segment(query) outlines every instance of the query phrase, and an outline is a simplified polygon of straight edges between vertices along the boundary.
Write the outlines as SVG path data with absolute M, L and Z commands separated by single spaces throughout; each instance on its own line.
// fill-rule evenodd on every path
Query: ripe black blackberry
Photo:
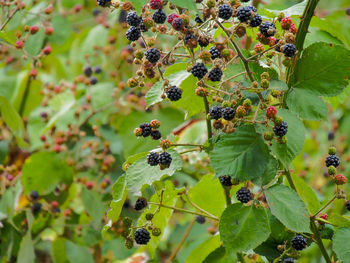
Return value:
M 249 21 L 252 17 L 252 8 L 249 6 L 246 6 L 239 8 L 237 13 L 237 17 L 240 22 L 245 22 Z
M 130 41 L 137 41 L 141 36 L 141 29 L 138 27 L 133 27 L 133 26 L 129 28 L 126 33 L 126 38 Z
M 140 245 L 146 245 L 149 241 L 151 238 L 150 234 L 146 229 L 142 228 L 135 230 L 134 236 L 135 242 Z
M 194 35 L 190 34 L 187 34 L 184 38 L 185 45 L 191 49 L 196 48 L 198 44 L 198 40 L 197 39 Z
M 299 251 L 300 251 L 306 248 L 307 247 L 307 243 L 305 238 L 301 235 L 296 235 L 298 236 L 293 237 L 291 241 L 291 244 L 293 248 Z
M 97 74 L 103 73 L 102 72 L 102 68 L 100 66 L 96 66 L 94 69 L 94 73 Z
M 137 199 L 135 204 L 134 207 L 135 210 L 139 211 L 145 208 L 146 206 L 147 208 L 147 202 L 146 198 L 142 197 L 141 197 Z
M 147 137 L 151 135 L 152 129 L 151 125 L 147 123 L 143 123 L 145 124 L 142 124 L 138 127 L 142 129 L 142 135 L 143 137 Z
M 340 162 L 339 158 L 335 155 L 329 155 L 326 159 L 326 161 L 325 162 L 327 167 L 334 166 L 334 167 L 338 167 L 340 163 Z
M 257 9 L 253 6 L 247 6 L 247 8 L 248 8 L 255 13 L 257 12 Z
M 172 22 L 171 24 L 173 28 L 177 31 L 180 31 L 184 29 L 185 24 L 183 20 L 184 19 L 179 18 L 175 18 Z
M 235 110 L 230 107 L 225 107 L 222 111 L 222 117 L 226 120 L 230 121 L 231 120 L 235 117 Z
M 97 0 L 97 4 L 100 6 L 105 7 L 109 4 L 110 4 L 111 0 Z
M 83 70 L 85 76 L 87 77 L 91 77 L 91 76 L 93 72 L 92 68 L 90 66 L 86 66 Z
M 167 18 L 167 16 L 165 12 L 160 9 L 158 10 L 153 14 L 152 18 L 155 23 L 160 24 L 164 24 Z
M 197 79 L 202 79 L 207 73 L 208 71 L 204 64 L 202 63 L 198 63 L 192 67 L 191 72 L 194 75 L 192 76 L 199 78 Z
M 295 54 L 297 50 L 295 46 L 295 45 L 287 43 L 288 44 L 285 44 L 283 48 L 283 52 L 286 57 L 293 57 Z
M 222 117 L 222 107 L 220 106 L 214 106 L 212 107 L 211 107 L 209 111 L 209 116 L 210 114 L 211 119 L 213 119 L 217 120 Z
M 36 191 L 32 191 L 30 194 L 30 198 L 33 200 L 37 200 L 39 197 L 39 193 Z
M 276 47 L 275 46 L 275 50 L 278 52 L 281 52 L 281 46 L 280 45 Z M 280 41 L 280 39 L 276 39 L 275 42 L 275 44 L 278 44 Z
M 217 58 L 221 58 L 221 54 L 219 50 L 214 46 L 212 47 L 211 47 L 209 51 L 211 55 L 211 57 L 213 60 Z
M 207 47 L 209 44 L 209 39 L 205 37 L 200 37 L 198 40 L 198 44 L 202 47 Z
M 248 203 L 251 199 L 252 201 L 252 194 L 249 189 L 245 188 L 247 187 L 243 187 L 237 191 L 236 194 L 237 200 L 241 202 L 242 203 Z
M 98 83 L 98 79 L 97 78 L 93 76 L 93 77 L 90 78 L 90 84 L 93 85 L 94 85 Z
M 159 154 L 155 152 L 150 152 L 147 156 L 147 163 L 151 166 L 157 166 L 159 163 Z
M 223 186 L 228 186 L 228 187 L 233 185 L 231 179 L 232 179 L 231 176 L 220 176 L 219 178 L 220 182 L 222 185 Z
M 198 14 L 196 14 L 195 19 L 194 19 L 196 23 L 201 24 L 203 23 L 203 21 Z
M 205 217 L 201 216 L 202 215 L 197 215 L 195 219 L 197 223 L 202 224 L 204 224 L 206 220 Z
M 34 203 L 32 207 L 32 212 L 33 214 L 37 214 L 41 211 L 42 205 L 41 203 Z
M 141 32 L 147 32 L 148 30 L 144 23 L 144 21 L 145 20 L 141 19 L 140 28 Z
M 219 68 L 216 68 L 212 69 L 209 73 L 208 78 L 212 81 L 220 81 L 223 74 L 222 70 Z
M 180 100 L 182 96 L 182 92 L 181 89 L 175 86 L 173 86 L 167 90 L 166 93 L 166 94 L 170 101 L 176 101 Z
M 133 12 L 129 12 L 126 18 L 127 23 L 131 26 L 135 26 L 136 27 L 140 25 L 141 21 L 141 17 L 137 15 L 137 14 L 134 10 Z
M 284 121 L 279 125 L 275 125 L 273 129 L 274 132 L 276 136 L 282 137 L 287 134 L 288 130 L 288 124 Z
M 254 17 L 251 19 L 250 24 L 251 27 L 256 27 L 260 26 L 262 22 L 262 18 L 258 13 L 254 13 Z
M 157 140 L 161 139 L 162 136 L 159 130 L 152 130 L 151 135 L 151 136 L 153 140 Z
M 349 210 L 350 212 L 350 200 L 346 202 L 346 206 L 347 210 Z
M 161 56 L 161 54 L 159 50 L 155 48 L 150 48 L 152 49 L 148 49 L 145 53 L 145 56 L 148 61 L 152 63 L 154 63 L 158 62 Z
M 292 258 L 287 258 L 283 260 L 283 263 L 294 263 L 294 259 Z
M 266 37 L 270 37 L 275 35 L 276 31 L 276 27 L 273 22 L 265 21 L 267 22 L 263 22 L 260 26 L 259 29 L 262 34 Z
M 160 165 L 164 166 L 165 167 L 169 167 L 172 161 L 172 158 L 170 154 L 166 152 L 164 152 L 160 154 L 159 157 L 159 161 Z
M 233 14 L 233 10 L 231 6 L 224 4 L 219 6 L 218 17 L 223 19 L 226 20 L 230 19 L 231 18 Z

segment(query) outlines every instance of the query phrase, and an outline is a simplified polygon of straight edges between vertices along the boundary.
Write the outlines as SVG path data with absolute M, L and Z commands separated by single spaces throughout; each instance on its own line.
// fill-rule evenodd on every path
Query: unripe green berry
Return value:
M 274 120 L 275 125 L 279 125 L 283 122 L 283 118 L 279 116 L 276 116 Z
M 144 52 L 140 50 L 137 50 L 135 53 L 135 58 L 139 59 L 140 61 L 144 56 Z
M 270 79 L 270 77 L 268 72 L 264 72 L 260 75 L 261 79 L 271 80 Z
M 277 19 L 279 20 L 277 21 L 281 21 L 285 16 L 286 15 L 282 12 L 281 11 L 278 15 Z
M 216 1 L 214 0 L 208 0 L 207 2 L 207 6 L 210 8 L 215 7 L 215 5 Z
M 269 87 L 269 81 L 266 79 L 262 79 L 260 83 L 261 87 L 264 89 L 268 89 Z
M 249 99 L 245 99 L 243 102 L 243 106 L 247 108 L 250 108 L 252 105 L 252 101 Z
M 152 120 L 150 123 L 150 124 L 153 129 L 157 129 L 161 126 L 161 122 L 158 120 Z
M 153 218 L 153 214 L 151 213 L 149 213 L 145 215 L 146 220 L 151 221 Z
M 285 144 L 289 141 L 288 140 L 286 136 L 284 136 L 279 139 L 279 143 L 284 144 Z
M 226 100 L 224 102 L 223 100 L 222 107 L 224 107 L 222 108 L 231 107 L 231 102 Z
M 138 137 L 142 136 L 142 129 L 138 127 L 139 128 L 135 128 L 134 131 L 134 135 Z
M 223 57 L 225 57 L 225 58 L 230 56 L 231 55 L 231 51 L 229 49 L 225 49 L 221 52 Z
M 162 235 L 161 234 L 161 229 L 157 227 L 155 227 L 152 231 L 152 235 L 157 237 L 158 236 Z
M 126 227 L 130 227 L 132 224 L 132 219 L 128 217 L 125 217 L 123 220 L 123 225 Z
M 335 147 L 330 147 L 328 150 L 328 154 L 331 155 L 335 155 L 337 150 L 336 149 Z
M 333 166 L 329 166 L 331 167 L 328 167 L 328 174 L 331 175 L 335 175 L 337 173 L 337 169 Z
M 274 135 L 272 132 L 266 132 L 264 135 L 264 139 L 268 141 L 271 141 L 273 139 Z
M 128 238 L 128 239 L 125 240 L 125 246 L 128 250 L 129 249 L 133 248 L 133 240 Z

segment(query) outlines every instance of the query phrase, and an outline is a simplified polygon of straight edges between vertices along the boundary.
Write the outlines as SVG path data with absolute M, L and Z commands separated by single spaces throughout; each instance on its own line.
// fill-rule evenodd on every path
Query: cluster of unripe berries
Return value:
M 274 134 L 278 137 L 278 141 L 281 143 L 286 143 L 288 139 L 284 136 L 287 134 L 288 130 L 288 125 L 286 121 L 284 121 L 282 117 L 278 116 L 277 115 L 277 109 L 273 106 L 269 106 L 266 110 L 266 117 L 271 120 L 273 121 L 274 125 L 273 130 Z M 271 132 L 267 132 L 264 134 L 264 138 L 269 141 L 273 140 L 273 135 Z
M 145 138 L 151 136 L 151 137 L 153 140 L 157 140 L 161 139 L 162 136 L 159 130 L 157 129 L 161 126 L 161 122 L 157 120 L 153 120 L 149 123 L 144 123 L 139 126 L 139 127 L 134 129 L 134 135 L 138 137 L 142 137 L 141 136 Z

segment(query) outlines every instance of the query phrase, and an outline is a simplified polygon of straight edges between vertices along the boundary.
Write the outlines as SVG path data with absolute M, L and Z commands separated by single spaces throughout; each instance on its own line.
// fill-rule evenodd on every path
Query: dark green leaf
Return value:
M 82 190 L 82 200 L 87 213 L 92 217 L 94 221 L 99 222 L 101 219 L 105 211 L 105 207 L 102 201 L 100 194 L 98 194 L 98 192 L 88 190 L 85 186 Z
M 349 263 L 350 261 L 350 245 L 349 247 L 350 241 L 350 228 L 340 228 L 335 231 L 335 233 L 333 239 L 333 248 L 342 263 Z

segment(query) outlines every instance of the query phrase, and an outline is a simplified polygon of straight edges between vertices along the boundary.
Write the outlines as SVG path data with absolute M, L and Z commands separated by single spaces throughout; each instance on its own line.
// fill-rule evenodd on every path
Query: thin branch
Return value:
M 314 219 L 312 219 L 311 222 L 311 229 L 313 233 L 316 240 L 316 244 L 317 244 L 324 258 L 327 263 L 331 263 L 332 262 L 325 248 L 316 225 Z
M 207 97 L 203 97 L 205 107 L 206 117 L 207 131 L 208 139 L 209 141 L 212 137 L 212 132 L 211 121 L 212 120 L 208 119 L 207 115 L 209 114 L 209 103 L 207 99 Z
M 19 10 L 18 6 L 16 9 L 15 8 L 11 14 L 0 28 L 0 31 L 2 31 L 14 16 Z
M 190 200 L 187 190 L 185 194 L 188 201 L 191 205 L 192 206 L 201 212 L 206 214 L 212 217 L 216 217 L 215 216 L 201 208 L 197 205 L 191 201 L 191 198 Z
M 336 200 L 337 196 L 335 195 L 331 200 L 317 211 L 313 216 L 313 218 L 314 218 L 324 210 L 331 204 Z

